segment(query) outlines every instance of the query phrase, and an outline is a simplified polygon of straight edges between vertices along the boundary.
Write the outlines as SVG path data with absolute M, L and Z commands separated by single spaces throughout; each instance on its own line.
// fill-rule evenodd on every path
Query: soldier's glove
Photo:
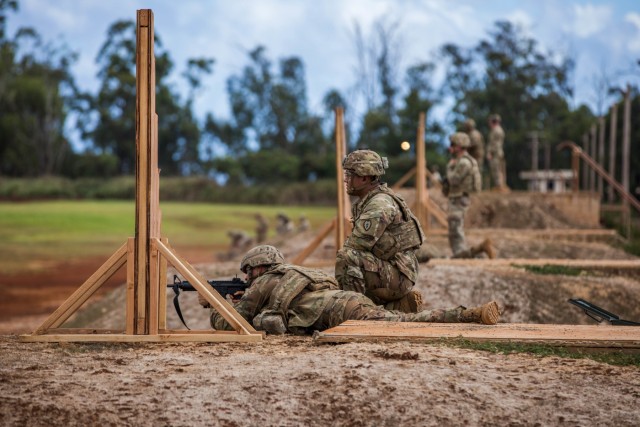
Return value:
M 198 294 L 198 303 L 204 308 L 211 308 L 211 306 L 209 302 L 204 298 L 204 296 L 199 293 Z

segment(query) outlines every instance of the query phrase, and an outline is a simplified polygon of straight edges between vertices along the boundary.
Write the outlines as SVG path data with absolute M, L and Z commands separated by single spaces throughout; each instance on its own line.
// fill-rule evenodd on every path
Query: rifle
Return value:
M 214 289 L 224 298 L 228 295 L 233 295 L 237 292 L 242 291 L 244 292 L 249 285 L 248 283 L 237 277 L 235 277 L 231 280 L 207 280 L 207 283 Z M 190 329 L 186 324 L 180 309 L 179 300 L 180 291 L 197 291 L 188 281 L 183 281 L 176 275 L 174 275 L 173 284 L 167 284 L 167 288 L 172 288 L 175 294 L 173 301 L 175 309 L 180 319 L 186 328 L 190 330 Z
M 584 310 L 584 313 L 589 317 L 600 323 L 604 320 L 609 321 L 612 325 L 621 326 L 640 326 L 640 323 L 621 319 L 616 315 L 601 308 L 585 300 L 579 298 L 577 299 L 569 299 L 568 302 Z

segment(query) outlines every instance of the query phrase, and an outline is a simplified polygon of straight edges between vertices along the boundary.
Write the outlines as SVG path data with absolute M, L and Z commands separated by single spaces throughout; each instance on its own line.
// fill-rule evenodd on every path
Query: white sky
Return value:
M 211 110 L 218 117 L 228 117 L 228 105 L 224 82 L 232 73 L 238 73 L 247 62 L 246 52 L 261 44 L 267 48 L 267 56 L 275 62 L 281 57 L 298 56 L 304 61 L 311 109 L 318 112 L 322 96 L 333 87 L 345 92 L 354 82 L 355 52 L 351 35 L 356 20 L 366 32 L 376 20 L 385 17 L 400 21 L 400 36 L 403 44 L 402 69 L 419 60 L 431 60 L 431 53 L 448 41 L 464 47 L 475 47 L 497 20 L 510 20 L 523 26 L 527 34 L 537 40 L 545 51 L 550 48 L 559 53 L 570 53 L 577 60 L 575 104 L 588 103 L 595 111 L 599 108 L 593 87 L 595 78 L 605 73 L 613 78 L 617 84 L 638 84 L 640 69 L 635 63 L 640 57 L 640 1 L 636 0 L 518 0 L 176 0 L 20 0 L 20 11 L 9 15 L 9 35 L 19 26 L 34 26 L 46 40 L 62 40 L 81 55 L 73 70 L 80 88 L 93 91 L 97 88 L 95 57 L 106 36 L 107 28 L 117 19 L 135 19 L 137 9 L 153 9 L 156 28 L 176 66 L 175 79 L 183 71 L 188 57 L 215 57 L 214 74 L 205 80 L 205 89 L 196 102 L 198 117 Z

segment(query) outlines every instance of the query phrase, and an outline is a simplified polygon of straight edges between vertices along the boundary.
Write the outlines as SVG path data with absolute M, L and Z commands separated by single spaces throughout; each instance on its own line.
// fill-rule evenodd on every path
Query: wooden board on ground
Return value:
M 359 321 L 349 320 L 335 327 L 316 334 L 315 341 L 321 343 L 339 343 L 359 341 L 389 341 L 394 340 L 427 341 L 437 341 L 443 339 L 456 339 L 463 338 L 471 341 L 484 342 L 503 342 L 543 344 L 572 347 L 613 348 L 623 348 L 640 349 L 640 327 L 600 325 L 563 325 L 541 324 L 500 324 L 492 326 L 475 324 L 408 323 L 377 321 Z
M 432 266 L 441 265 L 452 265 L 493 267 L 510 266 L 518 267 L 529 266 L 543 266 L 548 265 L 569 267 L 578 269 L 596 271 L 640 271 L 640 260 L 594 259 L 533 259 L 511 258 L 485 259 L 433 259 L 429 261 L 428 265 Z

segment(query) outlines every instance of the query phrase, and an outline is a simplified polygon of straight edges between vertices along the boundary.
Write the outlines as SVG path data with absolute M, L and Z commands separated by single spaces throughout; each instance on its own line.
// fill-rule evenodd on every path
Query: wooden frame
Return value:
M 432 201 L 429 195 L 426 183 L 427 174 L 428 174 L 426 157 L 425 142 L 425 131 L 426 115 L 423 111 L 419 116 L 418 128 L 416 142 L 416 166 L 409 171 L 392 186 L 392 189 L 397 190 L 401 188 L 407 181 L 415 175 L 416 179 L 415 187 L 416 193 L 416 198 L 412 207 L 425 232 L 430 231 L 430 217 L 432 216 L 440 225 L 446 229 L 448 228 L 447 214 L 436 204 Z
M 298 265 L 302 265 L 307 258 L 334 229 L 336 233 L 336 250 L 342 247 L 347 236 L 351 230 L 351 224 L 349 220 L 351 207 L 350 202 L 344 184 L 342 161 L 346 154 L 346 135 L 344 123 L 344 114 L 342 106 L 335 109 L 335 130 L 336 152 L 336 172 L 337 194 L 337 214 L 335 218 L 325 225 L 312 241 L 293 259 L 292 263 Z
M 161 215 L 159 207 L 159 170 L 157 166 L 158 119 L 155 108 L 155 85 L 154 26 L 153 13 L 150 9 L 137 10 L 136 80 L 137 84 L 136 109 L 136 214 L 135 237 L 129 239 L 35 331 L 30 335 L 21 336 L 22 341 L 57 342 L 66 341 L 89 342 L 184 342 L 188 341 L 215 342 L 256 342 L 262 340 L 263 334 L 257 331 L 221 296 L 211 288 L 200 274 L 171 248 L 167 239 L 161 237 Z M 208 330 L 196 331 L 166 330 L 166 274 L 168 262 L 182 274 L 210 304 L 234 328 L 233 332 Z M 126 327 L 124 331 L 76 329 L 64 329 L 59 327 L 114 274 L 126 263 L 127 267 L 126 310 Z

